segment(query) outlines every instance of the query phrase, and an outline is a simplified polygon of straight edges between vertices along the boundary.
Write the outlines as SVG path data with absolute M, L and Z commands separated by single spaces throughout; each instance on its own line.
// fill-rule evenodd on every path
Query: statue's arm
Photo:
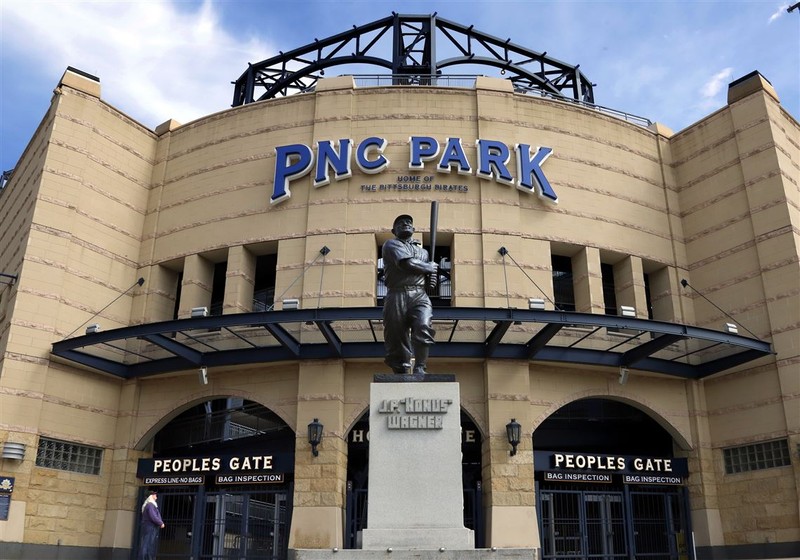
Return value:
M 385 260 L 388 260 L 404 272 L 418 274 L 434 274 L 438 271 L 438 267 L 435 263 L 427 262 L 427 252 L 422 249 L 421 254 L 422 258 L 418 258 L 411 252 L 407 250 L 405 245 L 400 242 L 388 241 L 384 247 L 383 254 Z

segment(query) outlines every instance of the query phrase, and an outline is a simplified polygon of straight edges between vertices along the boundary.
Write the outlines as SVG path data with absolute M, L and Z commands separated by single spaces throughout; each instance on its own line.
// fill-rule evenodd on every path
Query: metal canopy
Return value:
M 507 74 L 518 90 L 533 91 L 562 98 L 593 103 L 593 84 L 579 71 L 579 65 L 571 65 L 513 43 L 508 39 L 502 39 L 433 15 L 393 15 L 324 39 L 315 39 L 313 43 L 248 66 L 247 70 L 236 80 L 232 106 L 238 106 L 258 101 L 312 90 L 327 68 L 346 65 L 365 65 L 382 67 L 390 71 L 395 85 L 430 85 L 446 68 L 465 65 L 475 65 L 499 69 L 501 74 Z M 449 58 L 437 59 L 437 50 L 446 54 Z
M 430 355 L 434 358 L 520 360 L 616 368 L 623 367 L 691 379 L 700 379 L 772 354 L 771 345 L 756 339 L 685 325 L 616 316 L 555 311 L 484 308 L 435 308 L 433 320 L 437 338 Z M 56 357 L 125 379 L 156 375 L 202 367 L 223 367 L 297 360 L 350 359 L 378 359 L 384 357 L 382 311 L 379 307 L 337 308 L 262 312 L 192 318 L 139 325 L 79 336 L 54 343 L 52 353 Z

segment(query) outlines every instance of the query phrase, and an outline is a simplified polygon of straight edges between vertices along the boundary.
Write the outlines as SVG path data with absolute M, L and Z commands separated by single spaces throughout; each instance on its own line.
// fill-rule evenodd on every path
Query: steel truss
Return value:
M 311 91 L 328 67 L 358 64 L 383 67 L 391 71 L 395 85 L 427 85 L 446 68 L 462 65 L 486 66 L 500 69 L 501 74 L 507 74 L 517 90 L 538 92 L 546 95 L 593 103 L 593 84 L 579 71 L 579 65 L 573 66 L 513 43 L 508 39 L 504 40 L 448 20 L 433 15 L 401 15 L 394 13 L 387 17 L 332 36 L 251 65 L 236 81 L 232 105 L 237 106 L 286 95 Z M 459 54 L 442 60 L 437 60 L 437 43 Z M 391 39 L 391 57 L 386 59 L 388 44 Z

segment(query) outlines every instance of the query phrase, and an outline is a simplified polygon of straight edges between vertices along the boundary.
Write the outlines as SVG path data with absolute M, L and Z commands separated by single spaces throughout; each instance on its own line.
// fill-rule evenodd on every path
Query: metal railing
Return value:
M 471 89 L 475 88 L 476 80 L 478 76 L 474 75 L 407 75 L 385 74 L 376 74 L 372 75 L 352 75 L 357 87 L 377 87 L 411 85 L 418 86 L 453 87 Z
M 365 75 L 351 75 L 355 82 L 356 87 L 379 87 L 411 85 L 416 86 L 450 87 L 470 89 L 475 88 L 478 75 L 420 75 L 369 74 Z M 564 96 L 560 96 L 534 88 L 515 84 L 514 91 L 521 94 L 538 96 L 560 102 L 572 104 L 646 128 L 652 125 L 653 121 L 645 117 L 584 101 L 580 101 Z

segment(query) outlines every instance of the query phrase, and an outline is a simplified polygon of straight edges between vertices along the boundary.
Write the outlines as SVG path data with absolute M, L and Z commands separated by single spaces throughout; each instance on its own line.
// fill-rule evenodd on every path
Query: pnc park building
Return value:
M 144 492 L 156 487 L 164 525 L 159 542 L 158 559 L 286 559 L 302 549 L 357 549 L 368 523 L 369 393 L 375 374 L 386 373 L 381 308 L 386 293 L 381 249 L 398 214 L 413 215 L 417 238 L 439 265 L 439 285 L 430 292 L 436 343 L 430 349 L 428 372 L 454 374 L 460 390 L 464 526 L 474 531 L 475 548 L 533 548 L 537 558 L 673 560 L 800 557 L 800 127 L 766 77 L 755 71 L 729 84 L 726 105 L 681 131 L 598 104 L 584 69 L 435 15 L 392 15 L 248 66 L 234 84 L 232 106 L 185 124 L 169 120 L 152 130 L 102 100 L 100 79 L 70 66 L 62 76 L 47 111 L 15 168 L 3 175 L 0 204 L 0 559 L 136 559 Z

